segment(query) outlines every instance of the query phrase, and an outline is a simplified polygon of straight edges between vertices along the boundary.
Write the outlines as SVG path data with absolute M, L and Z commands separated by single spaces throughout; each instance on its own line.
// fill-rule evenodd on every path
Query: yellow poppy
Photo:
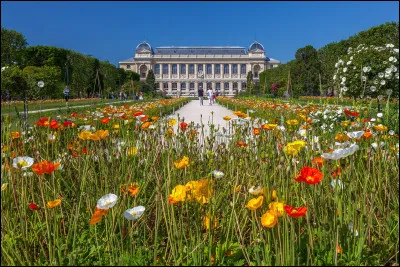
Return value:
M 282 202 L 271 202 L 269 205 L 269 209 L 276 214 L 276 216 L 280 217 L 284 215 L 285 213 L 284 207 L 284 203 Z
M 247 205 L 245 206 L 250 210 L 256 210 L 261 207 L 261 206 L 263 202 L 263 196 L 259 196 L 258 198 L 254 198 L 250 200 L 249 201 Z
M 278 221 L 278 217 L 277 216 L 273 211 L 269 210 L 264 214 L 262 215 L 261 220 L 262 225 L 265 227 L 271 228 L 275 226 Z
M 55 199 L 57 200 L 47 202 L 47 207 L 52 208 L 59 206 L 61 202 L 61 199 Z

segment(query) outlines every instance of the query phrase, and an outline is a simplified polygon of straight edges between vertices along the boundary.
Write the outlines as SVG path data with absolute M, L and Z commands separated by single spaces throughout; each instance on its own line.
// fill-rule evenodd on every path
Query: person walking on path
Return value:
M 139 100 L 143 100 L 143 93 L 141 91 L 139 94 Z
M 213 102 L 212 96 L 213 98 L 213 92 L 210 87 L 207 91 L 207 95 L 209 100 L 209 105 L 212 105 L 212 100 Z
M 68 102 L 70 95 L 70 89 L 68 85 L 66 85 L 63 91 L 64 96 L 66 101 L 66 105 L 68 106 Z
M 203 100 L 204 92 L 202 88 L 200 87 L 198 90 L 198 96 L 200 101 L 200 105 L 203 106 Z

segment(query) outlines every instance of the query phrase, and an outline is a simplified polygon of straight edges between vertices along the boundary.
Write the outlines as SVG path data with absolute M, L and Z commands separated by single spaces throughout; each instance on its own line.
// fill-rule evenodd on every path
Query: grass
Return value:
M 184 103 L 187 99 L 156 101 L 130 110 L 128 106 L 119 110 L 100 109 L 99 115 L 82 112 L 82 117 L 72 117 L 77 127 L 59 130 L 36 126 L 31 130 L 32 140 L 25 143 L 22 137 L 12 140 L 11 129 L 21 124 L 13 118 L 2 126 L 2 170 L 1 183 L 8 186 L 2 191 L 1 206 L 2 265 L 302 265 L 381 265 L 398 263 L 399 183 L 398 140 L 395 136 L 387 137 L 387 132 L 378 132 L 371 126 L 373 137 L 357 141 L 360 148 L 354 154 L 339 160 L 326 160 L 320 169 L 324 177 L 320 183 L 311 185 L 293 180 L 304 166 L 314 166 L 311 161 L 334 146 L 336 133 L 362 130 L 366 125 L 343 126 L 341 116 L 331 131 L 324 131 L 317 123 L 307 130 L 307 139 L 298 134 L 298 129 L 302 122 L 298 116 L 306 111 L 293 108 L 266 108 L 262 102 L 222 98 L 217 101 L 235 110 L 253 109 L 252 117 L 284 125 L 286 130 L 261 130 L 260 135 L 254 135 L 253 129 L 262 127 L 260 121 L 250 120 L 243 125 L 231 120 L 226 123 L 232 134 L 221 139 L 211 125 L 211 135 L 200 145 L 202 129 L 195 129 L 191 124 L 184 132 L 180 127 L 173 131 L 170 125 L 175 124 L 166 115 Z M 284 213 L 272 228 L 263 227 L 260 219 L 274 200 L 295 207 L 306 206 L 308 210 L 303 217 L 293 218 Z M 11 167 L 13 156 L 19 154 L 33 157 L 36 163 L 44 160 L 61 161 L 62 167 L 49 174 L 38 175 L 29 168 L 27 172 Z M 108 193 L 115 193 L 119 199 L 98 224 L 89 224 L 98 199 Z M 204 179 L 208 185 L 193 191 L 194 196 L 202 200 L 171 201 L 176 186 Z M 98 141 L 80 139 L 78 126 L 87 124 L 110 132 L 108 136 Z M 256 210 L 249 210 L 245 207 L 254 196 L 248 192 L 254 185 L 263 187 L 263 204 Z M 139 205 L 146 207 L 143 216 L 130 222 L 123 215 L 125 210 Z M 149 116 L 155 128 L 142 129 L 142 125 L 132 114 L 140 108 Z M 289 155 L 282 149 L 294 140 L 305 140 L 306 144 L 297 155 Z M 340 179 L 345 186 L 342 190 L 331 187 L 332 175 L 339 167 L 342 173 L 334 179 Z M 134 197 L 124 191 L 130 183 L 137 183 L 139 190 Z M 174 163 L 185 156 L 189 157 L 189 165 L 178 170 Z M 51 209 L 46 206 L 47 202 L 58 198 L 62 200 L 61 205 Z M 224 172 L 223 178 L 212 178 L 214 169 Z M 290 119 L 297 119 L 300 125 L 290 126 L 285 122 Z M 55 141 L 48 142 L 48 133 L 57 132 Z M 127 117 L 103 115 L 125 111 Z M 375 142 L 383 142 L 384 146 L 374 149 L 370 146 Z M 107 124 L 99 123 L 103 116 L 112 118 Z M 39 210 L 29 210 L 31 201 L 39 206 Z M 375 116 L 376 110 L 367 106 L 368 115 Z M 153 116 L 159 115 L 163 112 L 161 120 L 152 120 Z M 137 153 L 128 154 L 132 147 L 137 147 Z M 319 136 L 318 143 L 313 142 L 312 136 Z M 240 147 L 236 143 L 240 141 L 248 145 Z M 208 228 L 203 224 L 210 217 Z

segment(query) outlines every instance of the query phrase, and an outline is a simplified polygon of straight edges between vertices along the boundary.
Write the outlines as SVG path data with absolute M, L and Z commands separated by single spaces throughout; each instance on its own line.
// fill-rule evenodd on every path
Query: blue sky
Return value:
M 361 31 L 386 22 L 399 21 L 399 5 L 398 1 L 386 2 L 252 2 L 247 1 L 239 2 L 139 2 L 99 1 L 87 2 L 48 1 L 14 2 L 1 1 L 1 26 L 21 32 L 31 46 L 44 45 L 66 48 L 110 62 L 118 66 L 118 61 L 132 57 L 136 46 L 145 39 L 152 47 L 165 46 L 226 46 L 230 45 L 247 47 L 256 39 L 264 46 L 267 56 L 286 62 L 293 59 L 297 49 L 309 45 L 319 48 L 331 42 L 345 39 Z

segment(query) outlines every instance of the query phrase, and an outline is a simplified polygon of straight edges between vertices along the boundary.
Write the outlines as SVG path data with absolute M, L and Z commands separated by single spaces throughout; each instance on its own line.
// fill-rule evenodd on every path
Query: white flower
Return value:
M 378 80 L 374 80 L 373 84 L 374 83 L 376 85 L 380 82 Z M 382 77 L 383 77 L 383 76 L 382 75 Z
M 347 72 L 347 67 L 345 67 L 344 69 L 343 67 L 343 72 Z
M 33 165 L 34 161 L 34 159 L 30 157 L 26 156 L 21 156 L 23 157 L 17 157 L 13 159 L 12 167 L 13 165 L 13 167 L 18 169 L 25 170 Z
M 92 131 L 90 130 L 95 131 L 95 127 L 94 127 L 90 125 L 83 125 L 79 127 L 78 126 L 78 130 L 81 130 Z
M 370 89 L 373 93 L 374 92 L 377 90 L 376 86 L 371 86 Z
M 379 148 L 378 147 L 378 144 L 375 142 L 370 145 L 375 149 Z M 382 147 L 386 144 L 384 142 L 380 142 L 380 146 Z
M 338 68 L 339 64 L 337 63 L 336 62 L 335 67 Z
M 366 76 L 362 76 L 362 81 L 366 81 L 367 77 Z
M 321 156 L 322 158 L 327 159 L 337 160 L 348 156 L 353 154 L 355 154 L 353 153 L 359 149 L 359 146 L 355 143 L 350 146 L 351 147 L 345 148 L 340 148 L 335 150 L 331 153 L 323 153 Z
M 336 80 L 336 73 L 333 77 L 333 80 Z
M 386 93 L 389 97 L 391 95 L 393 91 L 391 89 L 387 89 L 389 90 L 386 90 Z
M 345 82 L 346 81 L 346 77 L 342 77 L 342 82 Z
M 381 80 L 380 84 L 383 85 L 387 84 L 386 83 L 386 81 L 385 80 Z
M 352 57 L 351 55 L 350 60 L 353 60 L 353 56 Z
M 351 61 L 349 61 L 345 64 L 349 65 L 353 62 Z
M 377 117 L 380 118 L 384 117 L 383 116 L 383 113 L 377 113 Z
M 364 131 L 357 131 L 353 132 L 348 132 L 347 135 L 351 138 L 356 139 L 360 138 L 364 135 Z
M 392 136 L 396 133 L 392 130 L 391 129 L 388 133 L 390 134 L 388 135 L 392 135 Z
M 392 65 L 391 67 L 391 71 L 394 72 L 398 71 L 397 70 L 397 67 L 396 67 Z
M 392 50 L 396 53 L 399 53 L 399 49 L 397 48 Z
M 363 72 L 368 72 L 368 68 L 367 67 L 363 67 Z
M 342 189 L 344 188 L 344 185 L 342 181 L 338 179 L 333 179 L 330 184 L 335 190 L 336 187 L 340 187 L 338 188 Z
M 97 202 L 97 208 L 102 209 L 108 209 L 114 206 L 117 202 L 118 198 L 115 194 L 109 193 L 100 198 Z
M 260 186 L 259 186 L 255 189 L 253 185 L 249 190 L 249 193 L 253 195 L 257 195 L 262 193 L 263 192 L 263 188 Z
M 389 61 L 392 62 L 394 58 L 395 57 L 390 56 L 392 57 L 389 57 Z
M 223 178 L 224 177 L 224 173 L 220 171 L 216 170 L 215 169 L 212 173 L 213 177 L 217 179 Z
M 143 206 L 138 206 L 131 209 L 126 210 L 124 213 L 124 217 L 129 220 L 135 220 L 139 218 L 144 213 L 145 209 L 145 207 Z
M 347 87 L 343 87 L 342 89 L 345 93 L 348 89 Z
M 352 233 L 354 233 L 355 236 L 358 236 L 359 233 L 358 232 L 355 228 L 354 230 L 353 224 L 351 221 L 349 224 L 349 228 Z

